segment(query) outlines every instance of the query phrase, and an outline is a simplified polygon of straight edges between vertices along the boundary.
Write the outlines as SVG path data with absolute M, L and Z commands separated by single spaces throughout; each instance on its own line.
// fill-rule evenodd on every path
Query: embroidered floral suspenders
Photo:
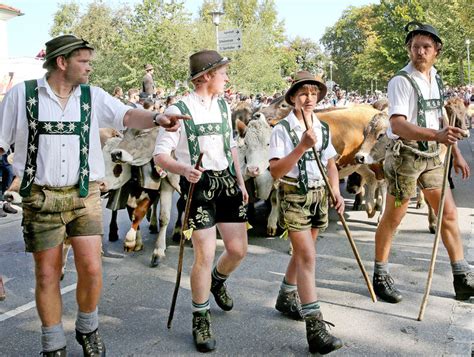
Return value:
M 29 196 L 36 173 L 37 167 L 37 158 L 39 139 L 39 135 L 78 135 L 80 142 L 80 157 L 79 188 L 81 197 L 86 197 L 88 193 L 89 179 L 89 166 L 88 162 L 91 103 L 90 87 L 87 85 L 81 85 L 81 95 L 80 99 L 81 119 L 79 122 L 75 122 L 39 121 L 39 105 L 38 86 L 36 80 L 25 81 L 26 97 L 26 109 L 28 124 L 28 143 L 27 154 L 24 173 L 20 189 L 20 194 L 23 198 Z
M 308 193 L 308 179 L 306 167 L 306 160 L 316 160 L 313 150 L 310 151 L 306 151 L 304 155 L 300 158 L 298 162 L 299 176 L 299 181 L 298 185 L 301 193 Z M 295 131 L 291 129 L 287 120 L 281 120 L 278 124 L 283 126 L 286 130 L 290 137 L 294 147 L 298 145 L 300 141 Z M 329 127 L 327 123 L 321 121 L 322 141 L 321 152 L 327 148 L 329 140 Z
M 411 84 L 417 94 L 417 122 L 418 126 L 422 127 L 426 127 L 426 110 L 432 110 L 437 109 L 441 111 L 443 107 L 443 84 L 440 76 L 436 73 L 436 79 L 439 91 L 439 99 L 429 99 L 425 100 L 419 87 L 415 80 L 405 71 L 399 71 L 395 76 L 402 76 L 408 80 Z M 418 141 L 418 147 L 420 151 L 428 151 L 428 142 L 424 141 Z
M 230 171 L 235 177 L 235 171 L 230 148 L 230 140 L 231 130 L 228 123 L 228 117 L 227 108 L 224 99 L 219 98 L 218 103 L 220 110 L 222 119 L 221 123 L 194 124 L 194 120 L 187 120 L 183 121 L 188 141 L 188 145 L 191 161 L 191 165 L 195 165 L 201 151 L 198 139 L 199 136 L 214 135 L 222 135 L 224 142 L 224 150 L 229 166 Z M 182 114 L 192 116 L 192 115 L 189 109 L 183 101 L 180 101 L 174 105 L 180 110 Z

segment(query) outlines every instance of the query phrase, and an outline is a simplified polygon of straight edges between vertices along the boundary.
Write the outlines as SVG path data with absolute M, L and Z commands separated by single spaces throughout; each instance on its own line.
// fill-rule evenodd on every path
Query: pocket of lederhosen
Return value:
M 78 190 L 65 191 L 55 190 L 48 190 L 43 190 L 45 197 L 44 203 L 43 204 L 39 211 L 45 213 L 50 213 L 70 211 L 80 209 L 86 207 L 85 199 L 79 196 Z

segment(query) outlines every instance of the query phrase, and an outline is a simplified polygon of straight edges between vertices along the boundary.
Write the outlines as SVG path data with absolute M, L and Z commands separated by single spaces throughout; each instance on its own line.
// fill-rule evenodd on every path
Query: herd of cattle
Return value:
M 126 205 L 117 202 L 124 197 L 131 222 L 131 226 L 124 239 L 124 251 L 137 251 L 143 249 L 140 224 L 148 212 L 150 219 L 150 232 L 158 233 L 151 259 L 151 266 L 158 266 L 165 256 L 167 227 L 170 222 L 173 195 L 174 191 L 180 192 L 178 176 L 164 171 L 154 165 L 152 157 L 158 128 L 144 130 L 128 129 L 122 134 L 112 129 L 101 129 L 101 140 L 106 170 L 106 176 L 102 185 L 102 190 L 109 195 L 109 201 L 115 199 L 116 203 L 107 206 L 113 210 L 109 227 L 109 240 L 114 241 L 118 240 L 117 211 Z M 388 140 L 385 134 L 389 124 L 386 100 L 381 100 L 372 105 L 362 104 L 344 108 L 332 108 L 316 111 L 317 117 L 328 124 L 330 128 L 332 142 L 338 154 L 336 161 L 341 179 L 349 176 L 347 183 L 347 191 L 357 194 L 353 209 L 359 209 L 365 201 L 365 209 L 369 217 L 374 217 L 378 208 L 382 213 L 386 188 L 383 175 L 383 161 Z M 285 102 L 284 96 L 276 99 L 268 106 L 255 112 L 251 110 L 249 105 L 242 102 L 233 109 L 232 120 L 236 132 L 241 170 L 247 185 L 251 204 L 259 200 L 265 200 L 271 203 L 271 208 L 267 223 L 267 234 L 272 236 L 277 234 L 278 208 L 277 182 L 270 176 L 268 149 L 272 128 L 275 124 L 288 115 L 293 108 Z M 462 100 L 458 98 L 450 98 L 445 105 L 447 117 L 455 116 L 456 120 L 455 125 L 463 129 L 467 138 L 469 131 L 466 126 L 467 112 Z M 15 180 L 7 196 L 11 200 L 18 201 L 19 197 L 17 193 L 19 180 Z M 435 216 L 430 209 L 430 231 L 434 232 Z M 177 223 L 173 237 L 179 236 L 179 227 Z M 158 200 L 160 209 L 158 223 L 156 213 Z

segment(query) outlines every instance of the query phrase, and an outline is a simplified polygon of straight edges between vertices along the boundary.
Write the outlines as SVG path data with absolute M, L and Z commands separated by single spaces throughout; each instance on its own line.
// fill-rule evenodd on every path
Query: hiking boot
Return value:
M 214 350 L 216 345 L 216 341 L 214 337 L 212 332 L 211 325 L 210 310 L 204 310 L 202 311 L 193 312 L 193 318 L 192 327 L 194 342 L 198 351 L 201 352 L 208 352 Z
M 98 328 L 94 331 L 86 334 L 84 334 L 76 330 L 76 339 L 78 343 L 82 346 L 83 350 L 84 357 L 106 357 L 106 349 L 101 337 L 98 332 Z
M 67 356 L 66 347 L 66 346 L 62 348 L 54 351 L 49 351 L 47 352 L 43 351 L 40 353 L 41 357 L 65 357 Z
M 291 292 L 286 292 L 280 289 L 275 306 L 277 310 L 295 320 L 303 320 L 301 305 L 299 297 L 297 290 L 289 291 Z
M 233 300 L 230 296 L 227 290 L 225 282 L 220 282 L 216 280 L 213 277 L 211 285 L 211 292 L 213 295 L 217 304 L 222 310 L 226 311 L 230 311 L 233 307 Z
M 390 274 L 381 275 L 374 273 L 373 280 L 373 286 L 375 294 L 381 299 L 387 302 L 392 303 L 397 303 L 402 301 L 402 296 L 400 292 L 394 287 L 394 281 Z
M 335 326 L 331 323 L 323 320 L 322 313 L 311 315 L 305 317 L 307 338 L 310 353 L 314 353 L 325 354 L 329 353 L 342 347 L 343 343 L 340 339 L 332 335 L 327 331 L 326 324 L 334 327 Z
M 456 296 L 455 297 L 456 300 L 467 300 L 474 295 L 474 272 L 468 272 L 468 273 L 452 275 L 454 279 L 453 283 Z

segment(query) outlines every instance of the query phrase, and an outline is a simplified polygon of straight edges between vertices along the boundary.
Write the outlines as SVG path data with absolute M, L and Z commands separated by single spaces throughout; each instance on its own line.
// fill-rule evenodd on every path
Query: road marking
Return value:
M 4 314 L 0 315 L 0 322 L 1 322 L 27 311 L 35 307 L 36 305 L 35 301 L 33 301 L 26 304 L 9 311 L 5 312 Z M 76 283 L 65 287 L 61 289 L 61 295 L 63 295 L 71 291 L 76 290 L 77 285 Z

